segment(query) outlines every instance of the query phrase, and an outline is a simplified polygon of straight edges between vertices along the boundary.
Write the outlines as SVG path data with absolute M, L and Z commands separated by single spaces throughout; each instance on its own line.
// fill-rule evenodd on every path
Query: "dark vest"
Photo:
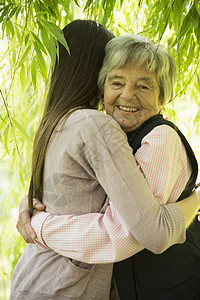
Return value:
M 187 230 L 186 236 L 186 241 L 182 244 L 173 245 L 162 254 L 157 255 L 145 249 L 130 258 L 118 263 L 114 263 L 114 279 L 120 300 L 187 300 L 200 299 L 200 221 L 196 218 Z M 165 124 L 172 127 L 177 132 L 181 139 L 191 163 L 192 169 L 192 174 L 185 189 L 179 198 L 178 201 L 190 195 L 195 185 L 198 172 L 198 165 L 192 149 L 184 136 L 176 126 L 169 121 L 164 119 L 160 113 L 145 122 L 136 130 L 127 134 L 128 140 L 130 145 L 133 149 L 133 155 L 141 146 L 141 141 L 151 130 L 157 126 Z

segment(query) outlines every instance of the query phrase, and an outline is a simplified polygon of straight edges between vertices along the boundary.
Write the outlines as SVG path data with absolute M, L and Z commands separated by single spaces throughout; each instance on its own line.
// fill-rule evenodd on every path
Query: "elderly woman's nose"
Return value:
M 129 100 L 127 99 L 132 99 L 133 98 L 135 93 L 133 88 L 129 87 L 124 87 L 124 88 L 121 94 L 121 98 L 122 96 L 123 98 Z

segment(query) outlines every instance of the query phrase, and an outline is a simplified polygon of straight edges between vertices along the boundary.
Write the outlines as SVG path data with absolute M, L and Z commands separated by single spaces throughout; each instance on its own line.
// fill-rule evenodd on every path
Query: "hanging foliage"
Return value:
M 55 64 L 57 53 L 57 41 L 68 47 L 61 30 L 65 25 L 75 19 L 93 19 L 105 26 L 116 35 L 127 33 L 141 34 L 157 43 L 163 44 L 169 48 L 176 61 L 178 73 L 178 80 L 175 103 L 167 108 L 166 113 L 177 120 L 177 110 L 181 110 L 186 120 L 179 120 L 186 133 L 191 137 L 191 142 L 195 138 L 195 134 L 199 134 L 200 114 L 200 6 L 199 0 L 134 0 L 33 0 L 0 0 L 0 37 L 1 41 L 0 54 L 0 151 L 1 164 L 0 179 L 1 184 L 0 195 L 0 267 L 1 271 L 0 278 L 0 299 L 6 299 L 9 292 L 9 279 L 16 262 L 24 249 L 25 244 L 14 228 L 17 214 L 16 208 L 20 199 L 27 191 L 30 177 L 32 142 L 43 108 L 43 104 L 48 88 L 48 79 L 51 71 Z M 182 102 L 178 104 L 180 97 Z

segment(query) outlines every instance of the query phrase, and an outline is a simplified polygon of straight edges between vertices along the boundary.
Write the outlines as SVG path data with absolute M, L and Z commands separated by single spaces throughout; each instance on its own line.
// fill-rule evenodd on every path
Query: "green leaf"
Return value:
M 46 25 L 47 28 L 52 35 L 66 48 L 66 49 L 70 54 L 69 48 L 66 41 L 63 33 L 61 29 L 56 25 L 50 22 L 48 22 L 43 19 L 39 20 Z
M 200 90 L 200 77 L 197 72 L 196 76 L 197 75 L 196 79 L 197 77 L 197 85 L 199 88 Z
M 19 44 L 21 44 L 22 39 L 21 36 L 20 32 L 18 27 L 19 27 L 18 23 L 16 27 L 15 25 L 15 30 Z
M 182 0 L 176 0 L 173 2 L 172 11 L 173 9 L 174 23 L 177 37 L 179 37 L 180 24 L 181 20 L 182 12 Z
M 58 7 L 58 5 L 57 1 L 55 1 L 43 0 L 44 4 L 43 2 L 44 6 L 44 11 L 47 11 L 51 17 L 55 18 L 55 19 L 59 20 L 60 15 Z
M 21 65 L 20 76 L 20 81 L 22 92 L 24 91 L 26 84 L 26 70 L 24 64 Z
M 101 20 L 101 24 L 104 26 L 106 26 L 107 20 L 107 13 L 104 13 L 103 19 Z
M 7 124 L 8 116 L 6 115 L 3 119 L 1 116 L 0 121 L 0 132 L 6 125 L 7 127 Z
M 15 126 L 23 135 L 27 140 L 28 141 L 30 141 L 30 138 L 27 133 L 23 126 L 19 123 L 16 119 L 12 118 L 12 121 Z
M 11 10 L 11 11 L 9 15 L 8 14 L 8 19 L 12 18 L 17 11 L 18 11 L 19 7 L 20 6 L 16 6 L 16 8 L 15 6 L 13 10 Z
M 16 63 L 16 52 L 17 51 L 13 50 L 12 54 L 11 58 L 12 56 L 12 62 L 14 66 Z
M 31 45 L 29 45 L 24 52 L 18 64 L 18 68 L 17 66 L 18 69 L 24 62 L 26 60 L 31 48 Z
M 200 110 L 199 110 L 196 115 L 195 119 L 194 120 L 194 124 L 198 126 L 199 128 L 200 118 Z
M 194 9 L 194 5 L 193 5 L 184 19 L 180 29 L 180 38 L 179 36 L 180 40 L 190 29 L 191 31 L 192 22 L 192 18 Z
M 43 43 L 48 52 L 50 53 L 50 40 L 49 36 L 47 32 L 40 22 L 39 21 L 37 22 L 40 29 L 41 37 Z
M 6 25 L 6 21 L 3 21 L 2 24 L 2 38 L 3 40 L 4 36 Z
M 78 2 L 78 0 L 74 0 L 75 3 L 79 8 L 80 6 Z
M 9 154 L 8 145 L 8 136 L 10 127 L 11 126 L 7 125 L 4 131 L 4 145 L 7 153 Z
M 28 33 L 25 38 L 25 45 L 27 45 L 29 38 L 30 34 Z
M 199 22 L 200 18 L 197 12 L 194 10 L 193 14 L 192 19 L 193 28 L 198 28 L 198 30 L 200 30 L 199 26 Z
M 196 27 L 195 29 L 194 27 L 194 32 L 198 43 L 200 46 L 200 31 L 198 27 Z
M 57 43 L 56 44 L 57 40 L 51 39 L 50 40 L 50 54 L 53 68 L 53 70 L 56 62 L 56 56 L 57 56 L 59 60 L 59 54 L 58 47 L 56 47 Z
M 18 8 L 16 12 L 15 13 L 15 19 L 17 20 L 19 14 L 22 9 L 23 12 L 23 7 L 22 6 L 18 6 Z
M 10 9 L 10 5 L 6 5 L 8 6 L 5 6 L 3 11 L 0 16 L 0 24 L 4 19 L 4 18 L 8 13 Z
M 46 72 L 47 74 L 46 68 L 46 64 L 40 49 L 37 44 L 37 43 L 33 41 L 34 46 L 37 56 L 37 58 L 41 68 L 42 75 L 46 78 Z
M 94 0 L 88 0 L 86 3 L 84 8 L 83 11 L 86 11 L 93 1 Z
M 8 32 L 9 31 L 10 32 L 12 37 L 10 38 L 12 39 L 14 35 L 14 27 L 12 22 L 10 21 L 12 20 L 8 20 L 6 24 L 6 28 Z
M 194 0 L 195 7 L 197 12 L 199 15 L 200 17 L 200 4 L 199 0 Z
M 34 90 L 36 91 L 36 82 L 37 76 L 36 77 L 37 73 L 36 69 L 37 71 L 36 57 L 34 56 L 32 60 L 31 67 L 31 74 L 33 86 L 34 86 Z
M 189 48 L 189 53 L 188 51 L 187 59 L 185 63 L 185 68 L 188 69 L 191 64 L 192 64 L 194 56 L 194 45 L 195 47 L 194 43 L 194 39 L 192 36 Z
M 32 31 L 31 33 L 34 39 L 36 44 L 37 44 L 41 51 L 42 50 L 47 56 L 47 53 L 44 46 L 43 45 L 39 39 L 38 36 L 36 36 Z
M 83 11 L 86 11 L 93 1 L 94 0 L 87 0 L 87 1 L 84 7 Z

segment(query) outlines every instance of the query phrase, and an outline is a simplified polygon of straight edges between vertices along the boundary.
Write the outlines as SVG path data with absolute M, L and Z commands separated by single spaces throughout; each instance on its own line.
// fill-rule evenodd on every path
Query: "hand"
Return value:
M 18 218 L 16 227 L 19 232 L 22 236 L 26 243 L 34 243 L 35 238 L 36 240 L 36 235 L 34 231 L 31 226 L 31 222 L 28 204 L 28 195 L 24 196 L 20 202 L 19 207 L 19 216 Z M 41 203 L 38 199 L 34 198 L 33 201 L 33 205 L 35 209 L 41 211 L 45 210 L 45 205 Z
M 42 213 L 43 212 L 45 211 L 43 210 L 34 209 L 32 215 L 32 217 L 31 218 L 37 215 L 38 214 Z M 35 199 L 38 201 L 40 200 Z M 39 203 L 41 203 L 40 201 Z

